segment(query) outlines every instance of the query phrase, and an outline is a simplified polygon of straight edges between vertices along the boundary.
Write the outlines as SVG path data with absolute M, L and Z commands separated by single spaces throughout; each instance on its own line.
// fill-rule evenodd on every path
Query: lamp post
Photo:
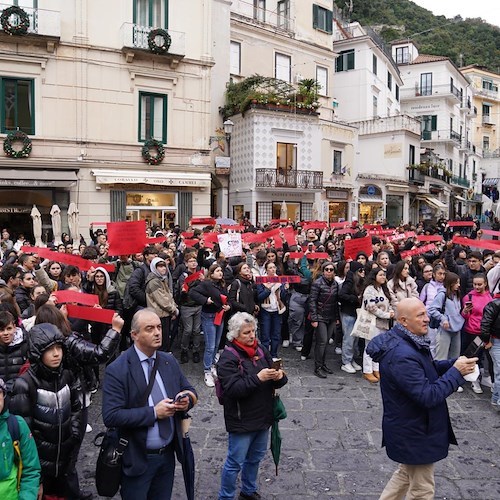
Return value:
M 234 125 L 234 123 L 228 118 L 223 124 L 224 131 L 227 145 L 227 155 L 229 158 L 229 165 L 227 194 L 227 217 L 231 217 L 230 210 L 230 203 L 229 199 L 230 185 L 231 161 L 231 137 Z

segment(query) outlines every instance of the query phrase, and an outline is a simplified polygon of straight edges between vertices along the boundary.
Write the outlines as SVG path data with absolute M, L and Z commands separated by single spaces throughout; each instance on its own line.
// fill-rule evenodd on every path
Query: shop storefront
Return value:
M 376 221 L 380 221 L 384 219 L 384 202 L 381 189 L 375 185 L 371 184 L 369 185 L 365 185 L 360 188 L 358 197 L 359 205 L 359 214 L 358 218 L 361 223 L 375 223 Z
M 439 218 L 444 217 L 446 218 L 448 207 L 444 202 L 435 197 L 426 195 L 427 196 L 417 196 L 417 200 L 419 203 L 419 220 L 425 222 L 436 222 Z
M 349 220 L 348 207 L 349 191 L 344 190 L 330 189 L 326 189 L 326 197 L 328 201 L 328 222 L 337 222 L 342 219 L 343 220 Z

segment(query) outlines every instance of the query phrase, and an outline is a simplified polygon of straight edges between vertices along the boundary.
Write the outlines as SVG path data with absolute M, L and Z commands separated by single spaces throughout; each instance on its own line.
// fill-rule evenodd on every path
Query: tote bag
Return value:
M 360 308 L 356 310 L 357 314 L 357 318 L 352 330 L 351 336 L 362 338 L 367 340 L 371 340 L 375 336 L 378 331 L 376 327 L 376 316 L 370 313 L 366 309 Z

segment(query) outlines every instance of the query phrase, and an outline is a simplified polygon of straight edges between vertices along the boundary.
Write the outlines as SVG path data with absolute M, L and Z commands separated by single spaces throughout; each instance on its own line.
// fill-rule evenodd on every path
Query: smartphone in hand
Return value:
M 479 337 L 476 337 L 469 345 L 465 351 L 464 354 L 467 358 L 479 357 L 484 349 L 485 344 L 484 343 Z
M 281 358 L 274 358 L 272 364 L 272 369 L 279 370 L 283 368 L 283 363 Z
M 175 398 L 173 402 L 176 403 L 183 399 L 188 397 L 188 394 L 184 393 L 179 393 Z

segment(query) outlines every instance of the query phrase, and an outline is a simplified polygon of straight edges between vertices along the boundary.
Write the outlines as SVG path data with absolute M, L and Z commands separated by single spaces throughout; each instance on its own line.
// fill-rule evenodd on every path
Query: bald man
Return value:
M 434 361 L 431 355 L 427 335 L 429 319 L 424 304 L 416 297 L 401 300 L 397 307 L 395 326 L 390 330 L 375 337 L 367 346 L 367 352 L 380 366 L 381 379 L 380 383 L 384 409 L 382 427 L 384 444 L 388 457 L 401 464 L 392 476 L 381 495 L 379 500 L 399 500 L 405 497 L 409 499 L 430 500 L 434 498 L 434 463 L 447 457 L 449 444 L 457 444 L 450 422 L 446 399 L 465 382 L 463 376 L 473 372 L 477 359 L 462 357 L 445 361 Z

